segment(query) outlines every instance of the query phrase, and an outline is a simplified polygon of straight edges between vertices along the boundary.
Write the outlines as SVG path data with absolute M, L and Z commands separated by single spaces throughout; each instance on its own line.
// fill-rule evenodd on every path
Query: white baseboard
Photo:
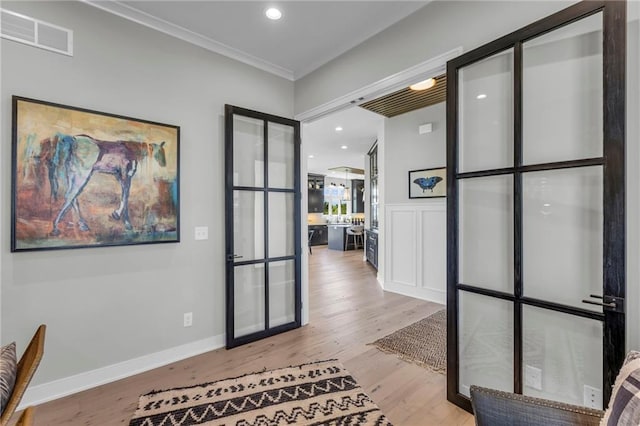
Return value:
M 224 347 L 226 335 L 222 334 L 143 356 L 68 377 L 34 386 L 28 388 L 22 400 L 18 410 L 34 405 L 40 404 L 121 379 L 210 351 Z
M 441 290 L 426 288 L 417 288 L 395 283 L 385 283 L 384 291 L 387 291 L 431 302 L 446 305 L 446 292 Z

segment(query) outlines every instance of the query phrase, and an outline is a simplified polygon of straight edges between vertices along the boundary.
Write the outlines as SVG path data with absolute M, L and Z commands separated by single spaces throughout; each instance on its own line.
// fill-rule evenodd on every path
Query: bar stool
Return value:
M 309 254 L 312 254 L 312 251 L 311 242 L 313 238 L 313 236 L 315 232 L 315 230 L 308 230 L 308 242 Z
M 346 229 L 346 234 L 344 250 L 346 251 L 349 245 L 349 240 L 351 236 L 352 244 L 355 249 L 358 249 L 360 244 L 364 248 L 364 225 L 352 225 Z

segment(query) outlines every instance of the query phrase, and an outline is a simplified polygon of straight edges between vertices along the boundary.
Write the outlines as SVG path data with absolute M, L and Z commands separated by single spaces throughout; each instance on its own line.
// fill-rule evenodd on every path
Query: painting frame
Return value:
M 14 95 L 12 101 L 11 207 L 11 252 L 53 250 L 180 242 L 180 126 L 173 125 Z
M 446 177 L 446 167 L 427 168 L 426 169 L 412 170 L 408 172 L 408 191 L 409 199 L 440 198 L 446 197 L 447 180 Z M 418 181 L 419 179 L 423 179 L 423 181 Z

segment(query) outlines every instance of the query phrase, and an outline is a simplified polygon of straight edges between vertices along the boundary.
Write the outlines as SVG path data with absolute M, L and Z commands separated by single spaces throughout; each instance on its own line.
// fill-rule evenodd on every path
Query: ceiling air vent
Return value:
M 73 31 L 42 21 L 20 14 L 4 9 L 0 9 L 0 37 L 44 49 L 71 56 L 73 55 Z

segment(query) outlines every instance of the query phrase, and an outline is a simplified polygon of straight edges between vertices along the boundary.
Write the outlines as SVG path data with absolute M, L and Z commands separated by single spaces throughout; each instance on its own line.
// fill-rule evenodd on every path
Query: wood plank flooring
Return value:
M 339 359 L 396 426 L 460 425 L 469 426 L 474 425 L 473 416 L 446 401 L 446 377 L 401 360 L 394 355 L 386 354 L 366 344 L 425 317 L 442 306 L 382 291 L 375 278 L 375 270 L 362 260 L 363 250 L 344 252 L 334 251 L 315 246 L 309 262 L 310 278 L 310 324 L 299 329 L 228 351 L 224 349 L 213 351 L 67 397 L 37 406 L 34 415 L 35 425 L 127 425 L 136 408 L 139 395 L 155 390 L 193 385 L 262 370 L 333 358 Z

